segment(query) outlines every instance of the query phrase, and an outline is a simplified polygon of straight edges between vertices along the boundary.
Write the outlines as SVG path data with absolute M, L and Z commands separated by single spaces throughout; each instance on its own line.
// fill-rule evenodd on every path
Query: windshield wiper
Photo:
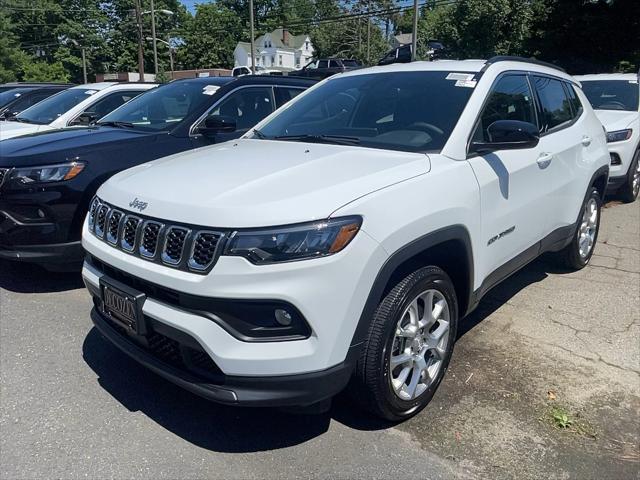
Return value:
M 10 117 L 6 120 L 13 121 L 23 123 L 35 123 L 37 122 L 33 122 L 25 118 L 17 116 L 13 116 L 15 117 Z
M 252 131 L 255 136 L 260 139 L 265 139 L 269 138 L 268 136 L 259 130 L 254 128 Z
M 97 122 L 96 125 L 103 126 L 112 126 L 118 128 L 135 128 L 134 124 L 130 122 L 118 121 L 107 121 L 103 122 Z
M 356 137 L 337 135 L 315 135 L 305 134 L 303 135 L 285 135 L 273 137 L 277 140 L 296 141 L 304 141 L 314 143 L 323 143 L 345 145 L 356 145 L 360 144 L 360 139 Z

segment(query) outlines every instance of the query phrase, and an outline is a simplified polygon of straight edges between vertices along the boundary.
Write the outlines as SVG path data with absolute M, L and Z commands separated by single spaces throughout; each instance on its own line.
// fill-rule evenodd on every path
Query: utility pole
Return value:
M 155 75 L 158 75 L 158 68 L 157 45 L 156 37 L 155 22 L 155 15 L 154 0 L 150 0 L 151 10 L 150 9 L 151 17 L 152 39 L 153 46 L 154 62 L 154 71 Z
M 254 11 L 253 0 L 249 0 L 250 16 L 250 38 L 251 60 L 251 70 L 254 75 L 255 73 L 255 56 L 254 33 Z
M 135 15 L 137 24 L 138 32 L 138 59 L 139 81 L 144 83 L 144 68 L 143 45 L 143 41 L 142 20 L 140 0 L 135 0 Z
M 414 62 L 417 57 L 417 46 L 418 24 L 418 0 L 414 0 L 414 5 L 413 12 L 414 16 L 413 21 L 412 46 L 411 58 Z
M 83 70 L 83 82 L 84 84 L 88 83 L 87 78 L 87 69 L 86 60 L 85 49 L 83 46 L 81 49 L 82 58 Z
M 369 15 L 367 15 L 366 19 L 367 23 L 367 64 L 371 63 L 370 62 L 370 46 L 371 24 L 371 19 Z M 369 2 L 368 5 L 368 13 L 371 11 L 371 2 Z
M 173 81 L 174 62 L 173 58 L 173 54 L 170 42 L 170 36 L 168 33 L 167 38 L 167 47 L 168 45 L 170 64 L 171 78 Z

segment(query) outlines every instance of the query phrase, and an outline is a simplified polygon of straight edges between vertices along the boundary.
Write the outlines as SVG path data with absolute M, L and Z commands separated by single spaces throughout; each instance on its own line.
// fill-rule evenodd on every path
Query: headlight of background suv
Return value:
M 608 143 L 624 141 L 630 139 L 632 134 L 632 129 L 626 129 L 622 130 L 615 131 L 607 132 L 606 137 Z
M 29 167 L 14 168 L 10 173 L 10 180 L 17 181 L 23 184 L 42 183 L 46 183 L 70 180 L 78 175 L 84 169 L 85 164 L 81 162 L 71 162 L 69 163 L 52 165 Z
M 269 264 L 314 258 L 330 255 L 338 252 L 347 246 L 359 230 L 362 222 L 361 217 L 345 217 L 289 226 L 247 231 L 237 231 L 232 234 L 224 251 L 224 255 L 242 256 L 255 264 Z

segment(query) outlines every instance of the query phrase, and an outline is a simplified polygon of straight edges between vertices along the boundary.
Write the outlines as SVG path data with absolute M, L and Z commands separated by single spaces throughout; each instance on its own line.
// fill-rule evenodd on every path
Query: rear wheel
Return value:
M 597 189 L 592 188 L 583 204 L 576 232 L 570 244 L 566 246 L 563 250 L 559 252 L 560 257 L 565 266 L 573 270 L 578 270 L 586 266 L 592 257 L 596 242 L 599 230 L 602 201 Z
M 431 266 L 419 269 L 398 282 L 380 303 L 375 313 L 361 356 L 358 360 L 350 391 L 355 400 L 371 412 L 387 420 L 398 421 L 413 416 L 428 404 L 445 374 L 451 357 L 456 335 L 458 315 L 457 302 L 453 285 L 446 273 L 438 267 Z
M 640 149 L 636 153 L 628 171 L 626 180 L 624 184 L 618 192 L 620 197 L 624 202 L 629 203 L 634 202 L 637 198 L 640 191 Z

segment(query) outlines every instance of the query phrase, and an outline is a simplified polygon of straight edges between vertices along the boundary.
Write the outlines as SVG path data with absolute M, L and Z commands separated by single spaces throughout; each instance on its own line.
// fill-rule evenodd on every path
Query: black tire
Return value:
M 571 243 L 558 253 L 559 260 L 565 267 L 571 270 L 579 270 L 585 267 L 589 262 L 594 252 L 597 241 L 599 231 L 601 216 L 602 199 L 597 189 L 592 187 L 581 207 L 576 226 Z M 581 225 L 586 206 L 594 199 L 597 210 L 597 221 L 595 229 L 595 233 L 590 251 L 585 255 L 581 255 L 579 241 Z
M 632 203 L 637 199 L 639 191 L 637 188 L 634 191 L 633 181 L 634 183 L 634 174 L 637 168 L 640 161 L 640 150 L 637 150 L 631 163 L 629 168 L 625 182 L 618 191 L 618 195 L 621 200 L 626 203 Z
M 428 266 L 415 271 L 396 284 L 380 303 L 374 314 L 363 349 L 357 363 L 349 390 L 353 399 L 364 408 L 381 418 L 392 421 L 400 421 L 409 418 L 417 413 L 429 403 L 446 372 L 452 353 L 457 331 L 458 309 L 454 286 L 446 273 L 438 267 Z M 443 348 L 442 362 L 438 372 L 427 388 L 413 400 L 403 400 L 394 392 L 391 383 L 389 360 L 393 346 L 397 325 L 402 314 L 416 296 L 428 290 L 435 290 L 443 296 L 449 306 L 449 332 Z

